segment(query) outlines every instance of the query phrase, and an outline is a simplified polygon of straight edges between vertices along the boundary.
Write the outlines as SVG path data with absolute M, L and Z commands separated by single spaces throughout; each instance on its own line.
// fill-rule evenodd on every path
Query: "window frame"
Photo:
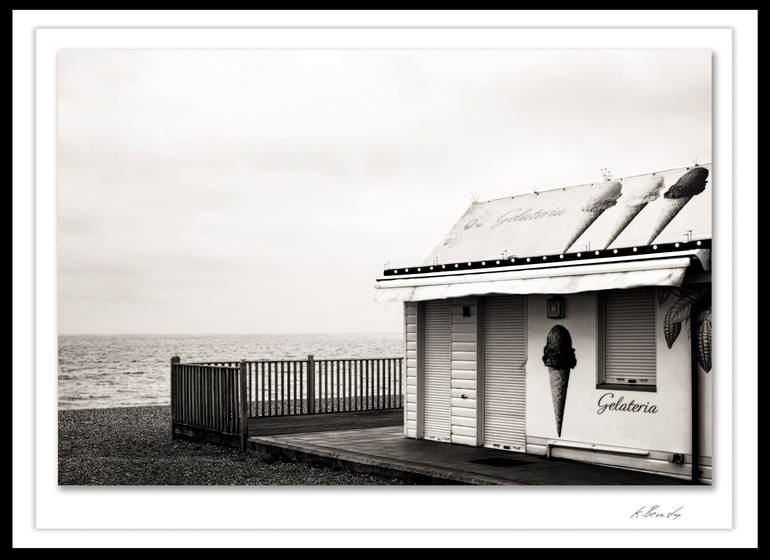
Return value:
M 655 326 L 653 330 L 653 335 L 655 343 L 655 361 L 656 375 L 654 383 L 650 384 L 630 383 L 625 384 L 619 383 L 606 382 L 605 358 L 606 354 L 606 339 L 605 335 L 606 307 L 606 293 L 612 290 L 596 291 L 597 329 L 597 368 L 596 389 L 607 390 L 616 390 L 646 392 L 657 392 L 659 381 L 657 375 L 657 360 L 658 348 L 657 339 L 658 307 L 655 303 L 655 287 L 645 287 L 639 289 L 649 290 L 651 293 L 651 304 L 653 308 Z

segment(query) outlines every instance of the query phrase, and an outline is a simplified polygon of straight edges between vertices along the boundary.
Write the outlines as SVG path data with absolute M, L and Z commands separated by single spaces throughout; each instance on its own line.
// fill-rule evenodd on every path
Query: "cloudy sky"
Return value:
M 59 328 L 61 333 L 312 333 L 397 332 L 401 327 L 401 305 L 374 303 L 374 281 L 387 261 L 396 266 L 420 263 L 470 204 L 472 192 L 485 199 L 600 180 L 602 166 L 618 177 L 711 161 L 711 113 L 710 54 L 703 51 L 300 51 L 60 51 L 59 52 L 59 247 L 58 262 Z

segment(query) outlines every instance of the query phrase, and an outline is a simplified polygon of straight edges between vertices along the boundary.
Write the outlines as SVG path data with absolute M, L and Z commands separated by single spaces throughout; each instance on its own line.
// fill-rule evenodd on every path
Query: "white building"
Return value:
M 710 298 L 711 193 L 710 164 L 472 204 L 424 262 L 385 271 L 376 283 L 378 301 L 403 301 L 406 354 L 404 436 L 558 457 L 689 478 L 695 473 L 702 482 L 711 481 L 711 309 Z

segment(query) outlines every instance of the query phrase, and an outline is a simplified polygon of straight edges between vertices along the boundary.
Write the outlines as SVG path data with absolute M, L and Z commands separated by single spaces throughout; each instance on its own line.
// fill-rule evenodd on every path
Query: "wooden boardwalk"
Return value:
M 288 459 L 308 463 L 399 477 L 415 484 L 545 485 L 681 485 L 689 482 L 668 477 L 560 459 L 548 459 L 538 456 L 421 440 L 403 438 L 402 414 L 399 410 L 398 423 L 394 425 L 395 416 L 389 420 L 383 417 L 369 421 L 391 422 L 391 425 L 350 429 L 339 429 L 346 424 L 360 426 L 361 419 L 353 420 L 349 414 L 341 415 L 350 419 L 326 419 L 338 426 L 327 431 L 308 430 L 304 433 L 290 433 L 255 436 L 248 439 L 247 451 L 264 459 Z

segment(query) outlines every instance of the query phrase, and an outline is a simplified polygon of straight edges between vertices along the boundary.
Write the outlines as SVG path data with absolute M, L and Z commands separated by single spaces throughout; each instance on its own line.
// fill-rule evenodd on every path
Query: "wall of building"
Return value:
M 403 384 L 406 398 L 404 409 L 405 420 L 404 425 L 404 433 L 407 438 L 418 438 L 418 388 L 417 365 L 417 349 L 418 326 L 417 322 L 418 306 L 417 302 L 405 302 L 404 307 L 405 357 L 406 361 Z
M 700 433 L 700 440 L 702 460 L 704 464 L 711 465 L 711 459 L 713 456 L 712 408 L 713 404 L 712 391 L 713 369 L 708 373 L 699 367 L 699 371 Z
M 475 446 L 477 442 L 477 404 L 478 400 L 477 361 L 477 298 L 452 299 L 452 369 L 451 373 L 452 403 L 451 416 L 452 420 L 451 443 Z M 463 307 L 468 307 L 470 311 L 470 317 L 463 317 Z
M 698 369 L 699 381 L 699 423 L 700 453 L 701 457 L 700 462 L 704 478 L 711 479 L 712 475 L 713 439 L 712 413 L 713 399 L 712 391 L 713 387 L 713 378 L 714 372 L 713 368 L 707 373 L 700 365 Z
M 656 304 L 656 341 L 657 384 L 655 392 L 598 388 L 598 335 L 597 292 L 565 295 L 566 315 L 564 319 L 547 319 L 546 314 L 547 295 L 529 295 L 527 307 L 528 324 L 527 391 L 527 453 L 546 454 L 548 442 L 553 440 L 574 444 L 596 444 L 616 448 L 611 453 L 554 446 L 551 450 L 553 456 L 689 477 L 691 470 L 691 376 L 689 323 L 683 325 L 682 331 L 670 350 L 665 341 L 663 322 L 667 308 L 675 302 L 671 298 L 662 305 Z M 483 380 L 480 373 L 483 369 L 478 351 L 479 331 L 479 313 L 477 297 L 452 300 L 452 364 L 451 371 L 452 403 L 452 443 L 476 446 L 479 442 Z M 577 362 L 570 375 L 561 436 L 557 436 L 548 371 L 541 359 L 547 334 L 555 324 L 562 324 L 571 334 Z M 418 371 L 418 303 L 408 302 L 404 307 L 405 347 L 406 363 L 405 372 L 406 402 L 404 410 L 404 435 L 411 438 L 421 438 L 420 415 L 421 398 Z M 701 402 L 701 462 L 704 479 L 710 480 L 712 448 L 711 413 L 711 380 L 714 373 L 700 370 Z M 656 412 L 606 410 L 599 415 L 601 397 L 604 403 L 622 401 L 656 407 Z M 672 453 L 685 454 L 685 462 L 677 465 L 669 461 Z M 471 317 L 463 317 L 463 306 L 470 306 Z
M 476 446 L 477 441 L 477 324 L 478 318 L 476 298 L 461 298 L 451 301 L 451 371 L 446 372 L 451 378 L 451 443 Z M 420 338 L 418 304 L 413 302 L 406 302 L 404 309 L 405 347 L 406 365 L 405 370 L 406 404 L 404 410 L 404 433 L 407 438 L 422 438 L 421 427 L 422 400 L 418 367 L 418 342 Z M 469 307 L 470 317 L 463 317 L 463 307 Z
M 545 454 L 547 441 L 556 441 L 593 444 L 622 448 L 629 453 L 602 453 L 566 448 L 552 447 L 552 455 L 635 468 L 641 468 L 689 476 L 691 460 L 691 377 L 690 342 L 686 324 L 670 350 L 665 339 L 663 325 L 666 310 L 674 303 L 672 298 L 661 306 L 656 304 L 656 341 L 657 383 L 655 392 L 597 388 L 598 368 L 598 335 L 597 292 L 566 295 L 566 316 L 562 319 L 547 319 L 546 314 L 547 295 L 533 295 L 528 297 L 527 427 L 527 452 Z M 548 331 L 556 324 L 562 324 L 571 334 L 577 362 L 570 374 L 561 437 L 557 435 L 547 366 L 541 361 Z M 621 397 L 625 403 L 634 402 L 656 408 L 656 412 L 605 410 L 600 414 L 600 403 L 617 402 Z M 686 454 L 686 464 L 672 464 L 669 460 L 671 452 Z M 634 454 L 637 450 L 648 452 L 646 457 Z
M 704 477 L 710 479 L 712 475 L 711 469 L 714 443 L 712 422 L 713 410 L 713 398 L 712 394 L 714 369 L 707 372 L 699 365 L 698 371 L 699 379 L 699 431 L 701 463 Z M 708 286 L 711 282 L 711 272 L 699 272 L 690 274 L 689 281 L 692 285 Z

